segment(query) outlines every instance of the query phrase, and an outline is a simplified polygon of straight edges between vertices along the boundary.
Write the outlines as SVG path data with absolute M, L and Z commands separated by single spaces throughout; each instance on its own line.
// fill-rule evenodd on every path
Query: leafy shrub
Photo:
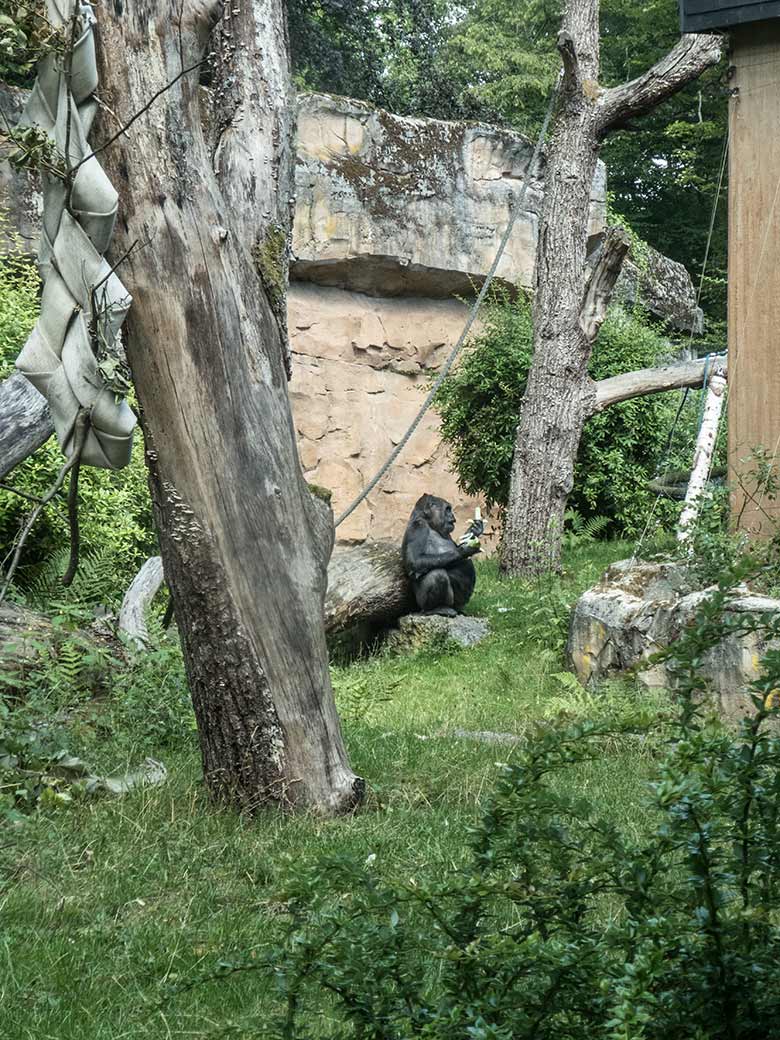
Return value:
M 35 323 L 39 308 L 40 279 L 36 267 L 25 254 L 20 239 L 11 232 L 7 215 L 0 208 L 0 233 L 8 244 L 0 263 L 0 379 L 12 373 L 15 359 Z
M 700 657 L 733 626 L 768 625 L 776 637 L 779 625 L 766 619 L 723 619 L 723 607 L 734 584 L 745 577 L 744 566 L 725 578 L 692 627 L 666 654 L 674 660 L 682 710 L 666 736 L 644 808 L 645 833 L 601 813 L 578 783 L 578 768 L 605 755 L 617 739 L 654 730 L 658 722 L 640 713 L 592 722 L 540 724 L 528 737 L 502 775 L 472 835 L 465 865 L 445 874 L 383 884 L 372 874 L 371 862 L 324 861 L 315 873 L 293 878 L 284 894 L 290 918 L 286 942 L 268 958 L 282 998 L 281 1012 L 271 1035 L 289 1040 L 310 1036 L 316 1018 L 318 1036 L 383 1040 L 417 1036 L 435 1040 L 665 1040 L 669 1037 L 734 1040 L 776 1035 L 780 998 L 773 975 L 780 944 L 780 734 L 774 724 L 780 699 L 780 651 L 766 654 L 762 678 L 753 684 L 753 710 L 736 732 L 705 716 L 701 704 Z
M 486 325 L 436 398 L 445 440 L 449 443 L 460 484 L 470 494 L 483 494 L 490 505 L 506 506 L 513 450 L 532 351 L 532 322 L 529 302 L 522 298 L 516 302 L 496 301 L 488 311 Z M 587 421 L 581 442 L 570 505 L 585 518 L 604 516 L 610 519 L 610 533 L 634 534 L 644 523 L 654 497 L 646 485 L 662 463 L 673 463 L 666 450 L 677 402 L 668 395 L 653 395 L 614 405 Z M 669 356 L 669 343 L 637 312 L 629 314 L 614 306 L 606 319 L 593 350 L 589 374 L 596 379 L 651 366 Z M 692 414 L 685 414 L 679 434 L 692 446 Z M 657 510 L 661 519 L 671 519 L 679 510 L 673 503 L 661 502 Z
M 91 588 L 85 603 L 116 606 L 143 560 L 158 552 L 144 462 L 142 438 L 137 433 L 130 465 L 119 472 L 84 467 L 79 480 L 80 518 L 82 555 L 88 563 L 90 558 L 102 560 L 100 577 L 92 572 Z M 25 546 L 16 582 L 23 589 L 30 588 L 39 580 L 55 591 L 55 568 L 60 576 L 65 571 L 69 533 L 64 497 L 62 492 L 41 514 Z M 52 438 L 32 456 L 15 468 L 9 478 L 20 491 L 40 496 L 52 485 L 63 460 L 56 440 Z M 30 503 L 12 492 L 0 489 L 0 559 L 8 553 L 30 509 Z

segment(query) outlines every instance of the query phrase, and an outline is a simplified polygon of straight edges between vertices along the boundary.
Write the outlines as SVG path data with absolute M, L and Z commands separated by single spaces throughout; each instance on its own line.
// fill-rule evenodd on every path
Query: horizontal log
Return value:
M 4 479 L 11 470 L 35 451 L 53 434 L 54 430 L 46 400 L 22 374 L 14 374 L 0 383 L 0 480 Z
M 324 610 L 326 634 L 333 635 L 363 623 L 379 626 L 390 623 L 403 614 L 415 609 L 410 584 L 403 570 L 400 546 L 387 542 L 376 542 L 364 545 L 335 550 L 328 568 L 328 588 Z
M 714 361 L 711 357 L 689 362 L 668 365 L 626 373 L 595 382 L 595 399 L 591 414 L 596 414 L 613 404 L 638 397 L 674 389 L 702 387 L 705 369 L 711 372 L 720 371 L 725 377 L 727 370 L 726 358 L 718 358 Z

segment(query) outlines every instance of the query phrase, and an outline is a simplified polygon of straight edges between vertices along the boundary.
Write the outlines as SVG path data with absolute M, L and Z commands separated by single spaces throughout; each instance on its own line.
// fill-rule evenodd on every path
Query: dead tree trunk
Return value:
M 595 265 L 587 269 L 586 250 L 590 189 L 602 140 L 609 131 L 656 106 L 720 58 L 718 36 L 683 37 L 677 47 L 642 77 L 608 91 L 599 87 L 599 0 L 567 0 L 558 45 L 564 68 L 558 117 L 547 153 L 546 190 L 537 243 L 534 319 L 534 352 L 516 440 L 501 555 L 503 574 L 539 573 L 559 566 L 564 512 L 573 481 L 573 473 L 584 421 L 596 408 L 594 385 L 587 372 L 593 342 L 602 322 L 629 243 L 616 229 L 610 229 Z
M 287 394 L 287 351 L 284 318 L 292 172 L 292 101 L 283 0 L 253 0 L 221 6 L 216 0 L 142 0 L 99 8 L 103 115 L 102 140 L 107 142 L 132 116 L 149 109 L 101 155 L 121 198 L 113 259 L 120 259 L 136 241 L 144 245 L 124 261 L 120 272 L 135 300 L 128 323 L 128 355 L 142 411 L 152 494 L 166 577 L 172 589 L 198 727 L 206 782 L 213 797 L 248 811 L 270 802 L 328 813 L 348 810 L 360 800 L 363 784 L 349 768 L 330 684 L 322 613 L 333 528 L 329 509 L 309 492 L 300 471 Z

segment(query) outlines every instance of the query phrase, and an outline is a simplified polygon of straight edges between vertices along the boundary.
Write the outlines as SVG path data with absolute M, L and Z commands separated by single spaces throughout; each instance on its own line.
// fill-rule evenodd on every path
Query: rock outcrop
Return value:
M 702 602 L 713 590 L 695 589 L 683 565 L 671 562 L 648 563 L 622 561 L 611 566 L 599 583 L 580 597 L 572 614 L 567 651 L 570 663 L 581 683 L 588 685 L 635 668 L 638 681 L 649 688 L 672 688 L 674 682 L 666 664 L 648 660 L 653 655 L 673 644 L 694 618 Z M 726 716 L 738 716 L 743 709 L 750 709 L 748 685 L 759 676 L 760 660 L 765 652 L 778 646 L 761 631 L 746 633 L 734 630 L 702 658 L 701 672 L 708 682 L 719 709 Z M 780 600 L 753 594 L 741 586 L 728 601 L 726 620 L 747 614 L 780 617 Z

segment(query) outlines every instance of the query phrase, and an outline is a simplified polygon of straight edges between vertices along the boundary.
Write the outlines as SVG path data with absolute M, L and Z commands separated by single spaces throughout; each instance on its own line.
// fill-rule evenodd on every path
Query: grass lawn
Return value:
M 592 543 L 570 553 L 564 577 L 537 585 L 499 582 L 492 562 L 481 563 L 477 592 L 468 612 L 490 617 L 493 635 L 472 650 L 372 659 L 334 670 L 350 756 L 372 791 L 365 809 L 351 818 L 325 822 L 309 817 L 284 818 L 273 812 L 248 820 L 211 808 L 202 791 L 196 733 L 185 733 L 173 747 L 159 748 L 148 738 L 135 744 L 131 733 L 109 733 L 82 753 L 117 767 L 150 753 L 164 760 L 171 774 L 165 785 L 116 799 L 103 798 L 32 816 L 28 824 L 0 831 L 0 1037 L 4 1040 L 114 1040 L 129 1038 L 262 1037 L 274 999 L 273 983 L 250 972 L 184 989 L 185 984 L 213 971 L 222 960 L 257 955 L 273 942 L 284 908 L 276 894 L 287 876 L 301 874 L 322 855 L 374 856 L 378 876 L 406 878 L 448 869 L 461 863 L 467 832 L 496 776 L 498 762 L 510 760 L 513 747 L 454 736 L 455 728 L 521 733 L 536 719 L 567 709 L 586 716 L 601 711 L 599 696 L 571 691 L 562 678 L 567 603 L 597 578 L 611 561 L 631 555 L 626 543 Z M 629 829 L 642 827 L 639 796 L 649 759 L 629 743 L 576 774 L 576 782 L 602 799 L 607 812 Z

